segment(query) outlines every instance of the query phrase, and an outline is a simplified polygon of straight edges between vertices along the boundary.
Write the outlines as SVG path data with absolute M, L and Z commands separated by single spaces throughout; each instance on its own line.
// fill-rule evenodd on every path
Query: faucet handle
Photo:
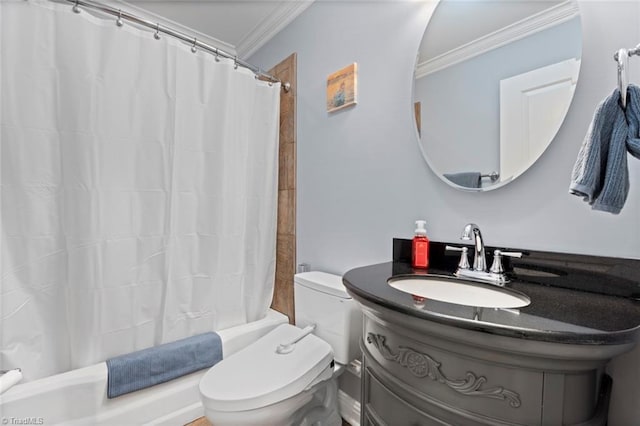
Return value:
M 504 270 L 502 264 L 502 256 L 503 254 L 501 250 L 496 249 L 494 252 L 493 262 L 491 267 L 490 270 L 491 273 L 500 274 L 504 273 Z
M 469 269 L 470 265 L 468 259 L 468 247 L 458 247 L 446 245 L 445 248 L 446 251 L 456 251 L 461 252 L 461 255 L 460 260 L 458 266 L 459 269 Z
M 502 263 L 502 256 L 521 258 L 524 254 L 521 252 L 507 252 L 496 249 L 494 252 L 494 256 L 492 265 L 489 272 L 500 274 L 504 273 L 504 269 Z
M 517 258 L 521 258 L 524 254 L 521 252 L 509 252 L 497 250 L 495 251 L 499 251 L 502 256 L 512 257 Z

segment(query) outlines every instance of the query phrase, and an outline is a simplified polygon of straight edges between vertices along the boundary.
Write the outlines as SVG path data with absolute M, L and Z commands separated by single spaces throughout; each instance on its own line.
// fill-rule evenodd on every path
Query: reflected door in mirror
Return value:
M 559 129 L 566 114 L 574 92 L 581 61 L 573 59 L 554 64 L 501 80 L 500 85 L 500 175 L 505 176 L 515 176 L 522 170 L 528 169 L 543 153 Z

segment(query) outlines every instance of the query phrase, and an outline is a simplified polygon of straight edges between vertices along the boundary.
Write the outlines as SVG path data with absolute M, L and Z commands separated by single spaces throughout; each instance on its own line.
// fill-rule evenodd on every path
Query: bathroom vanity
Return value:
M 445 277 L 453 281 L 462 282 L 453 276 L 460 254 L 446 252 L 444 243 L 431 242 L 431 267 L 428 271 L 415 270 L 401 256 L 392 262 L 356 268 L 346 273 L 342 279 L 349 292 L 361 305 L 364 313 L 362 410 L 361 425 L 577 425 L 605 425 L 612 382 L 603 369 L 610 359 L 632 349 L 640 337 L 640 261 L 633 260 L 529 251 L 522 251 L 522 259 L 504 259 L 504 268 L 510 281 L 503 285 L 506 292 L 527 296 L 527 306 L 494 308 L 444 302 L 414 295 L 390 286 L 388 279 Z M 463 280 L 467 284 L 485 287 L 490 285 Z

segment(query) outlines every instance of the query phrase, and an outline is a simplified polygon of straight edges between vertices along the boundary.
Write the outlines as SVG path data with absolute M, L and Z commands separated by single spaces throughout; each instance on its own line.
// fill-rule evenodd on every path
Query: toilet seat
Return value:
M 275 351 L 278 345 L 292 340 L 301 335 L 302 330 L 289 324 L 283 324 L 244 349 L 213 366 L 203 377 L 200 383 L 200 392 L 207 408 L 219 411 L 245 411 L 267 406 L 291 397 L 303 391 L 329 366 L 333 359 L 333 352 L 330 345 L 314 335 L 307 335 L 295 344 L 295 349 L 288 353 L 280 354 Z

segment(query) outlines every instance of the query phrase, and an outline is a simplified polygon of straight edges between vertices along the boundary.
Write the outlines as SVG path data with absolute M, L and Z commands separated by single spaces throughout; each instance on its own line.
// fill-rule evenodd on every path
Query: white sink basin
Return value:
M 494 286 L 490 284 L 478 284 L 445 277 L 429 276 L 422 277 L 401 277 L 388 279 L 388 284 L 395 289 L 411 294 L 415 298 L 421 298 L 467 306 L 491 308 L 517 308 L 526 306 L 530 304 L 530 299 L 524 294 L 505 288 Z

